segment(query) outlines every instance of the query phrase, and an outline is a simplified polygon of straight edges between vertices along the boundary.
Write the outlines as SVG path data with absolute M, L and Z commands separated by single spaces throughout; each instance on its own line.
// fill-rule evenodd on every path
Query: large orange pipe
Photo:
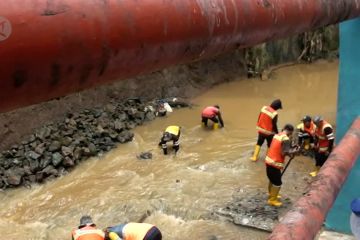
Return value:
M 334 202 L 342 186 L 360 154 L 360 117 L 354 122 L 349 130 L 329 157 L 329 158 L 321 169 L 315 181 L 311 185 L 308 192 L 296 202 L 290 211 L 284 216 L 280 222 L 274 229 L 268 240 L 293 240 L 314 239 L 321 228 L 327 214 Z
M 44 101 L 105 83 L 160 69 L 170 65 L 188 62 L 216 55 L 226 51 L 306 31 L 359 16 L 360 12 L 360 0 L 207 0 L 14 0 L 0 2 L 0 112 Z

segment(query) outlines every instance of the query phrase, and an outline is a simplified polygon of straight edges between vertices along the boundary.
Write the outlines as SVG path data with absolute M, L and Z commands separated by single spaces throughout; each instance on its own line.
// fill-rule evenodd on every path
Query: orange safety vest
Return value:
M 146 235 L 148 232 L 154 225 L 146 223 L 135 223 L 129 222 L 131 223 L 128 223 L 124 226 L 123 231 L 124 240 L 143 240 Z
M 332 129 L 333 129 L 331 125 L 327 122 L 324 120 L 323 119 L 323 123 L 321 128 L 317 128 L 315 132 L 316 136 L 318 139 L 318 151 L 321 153 L 323 153 L 327 151 L 329 146 L 329 140 L 331 140 L 332 139 L 328 139 L 324 131 L 324 129 L 329 127 Z
M 94 227 L 90 226 L 86 226 L 79 229 L 75 229 L 72 231 L 72 235 L 74 240 L 103 240 L 105 239 L 105 235 L 103 231 Z
M 218 114 L 219 110 L 218 108 L 211 106 L 207 107 L 202 111 L 202 117 L 211 118 L 215 117 Z
M 304 123 L 300 123 L 297 127 L 297 129 L 298 129 L 309 134 L 309 136 L 315 136 L 316 126 L 313 122 L 314 121 L 311 121 L 310 126 L 309 128 L 305 127 L 305 124 Z
M 276 110 L 269 106 L 264 106 L 261 110 L 258 120 L 257 124 L 257 128 L 258 132 L 267 135 L 272 135 L 276 133 L 274 132 L 273 131 L 273 126 L 272 121 L 275 117 L 278 114 Z
M 266 164 L 276 168 L 281 169 L 284 167 L 285 155 L 282 154 L 282 143 L 287 140 L 289 140 L 289 138 L 284 131 L 274 136 L 270 146 L 269 150 L 265 159 Z

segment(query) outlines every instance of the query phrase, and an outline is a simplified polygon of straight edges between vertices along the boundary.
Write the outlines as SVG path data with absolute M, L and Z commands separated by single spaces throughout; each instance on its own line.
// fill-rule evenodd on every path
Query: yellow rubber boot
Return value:
M 213 126 L 214 131 L 215 130 L 219 128 L 219 124 L 218 123 L 214 123 Z
M 278 207 L 280 207 L 282 204 L 283 203 L 278 200 L 278 196 L 280 189 L 280 187 L 272 185 L 270 193 L 270 197 L 268 201 L 268 205 Z
M 258 160 L 259 152 L 260 154 L 260 148 L 262 148 L 258 145 L 256 145 L 254 151 L 253 156 L 249 159 L 253 161 L 254 161 L 254 162 Z
M 315 169 L 316 167 L 315 171 L 308 173 L 311 175 L 309 176 L 316 177 L 320 169 L 320 166 L 316 166 Z
M 122 239 L 118 236 L 119 235 L 114 232 L 110 232 L 109 234 L 109 238 L 112 240 L 120 240 Z
M 305 150 L 309 150 L 310 148 L 310 141 L 311 140 L 308 139 L 304 140 L 304 148 Z
M 268 187 L 268 196 L 270 199 L 271 190 L 272 186 L 273 186 L 271 182 L 269 182 Z M 279 199 L 281 199 L 281 195 L 278 194 L 277 197 Z

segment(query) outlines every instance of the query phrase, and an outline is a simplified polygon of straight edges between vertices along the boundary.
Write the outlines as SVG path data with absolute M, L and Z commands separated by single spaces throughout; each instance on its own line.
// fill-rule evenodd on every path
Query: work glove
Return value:
M 294 147 L 293 145 L 289 152 L 290 156 L 290 157 L 294 157 L 295 155 L 299 155 L 301 147 L 299 145 L 295 145 Z

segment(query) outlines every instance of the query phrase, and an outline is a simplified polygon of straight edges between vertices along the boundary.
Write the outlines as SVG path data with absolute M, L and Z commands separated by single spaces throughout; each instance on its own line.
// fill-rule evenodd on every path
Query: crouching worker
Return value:
M 313 148 L 314 148 L 314 143 L 316 126 L 312 120 L 313 119 L 309 116 L 304 116 L 301 123 L 298 126 L 297 124 L 298 140 L 298 145 L 300 145 L 303 150 L 308 151 Z
M 78 229 L 74 229 L 72 232 L 72 240 L 104 240 L 105 238 L 105 234 L 101 229 L 97 229 L 95 224 L 93 222 L 91 217 L 87 215 L 81 217 L 80 222 Z
M 168 126 L 164 132 L 162 137 L 159 143 L 159 146 L 161 146 L 163 151 L 164 155 L 167 155 L 168 153 L 167 142 L 172 141 L 173 141 L 173 149 L 175 150 L 175 154 L 177 153 L 180 147 L 179 141 L 180 135 L 180 131 L 181 127 L 177 126 Z
M 104 230 L 105 234 L 105 239 L 108 240 L 160 240 L 162 239 L 162 235 L 159 229 L 155 226 L 151 224 L 145 223 L 135 223 L 131 222 L 126 224 L 121 224 L 111 227 L 109 227 Z
M 224 127 L 224 123 L 221 115 L 220 108 L 218 105 L 213 105 L 215 106 L 210 106 L 205 108 L 202 112 L 202 125 L 205 127 L 207 127 L 208 121 L 209 119 L 214 122 L 213 127 L 214 130 L 219 128 L 219 122 L 221 125 L 221 127 Z
M 282 184 L 282 174 L 281 170 L 284 168 L 285 156 L 293 157 L 295 153 L 299 151 L 298 147 L 292 148 L 291 143 L 290 136 L 293 134 L 294 128 L 291 124 L 286 124 L 281 132 L 275 135 L 272 140 L 269 150 L 265 159 L 266 169 L 267 176 L 269 180 L 268 190 L 269 194 L 268 204 L 272 206 L 276 206 L 277 207 L 283 204 L 278 200 L 279 196 L 279 192 Z

